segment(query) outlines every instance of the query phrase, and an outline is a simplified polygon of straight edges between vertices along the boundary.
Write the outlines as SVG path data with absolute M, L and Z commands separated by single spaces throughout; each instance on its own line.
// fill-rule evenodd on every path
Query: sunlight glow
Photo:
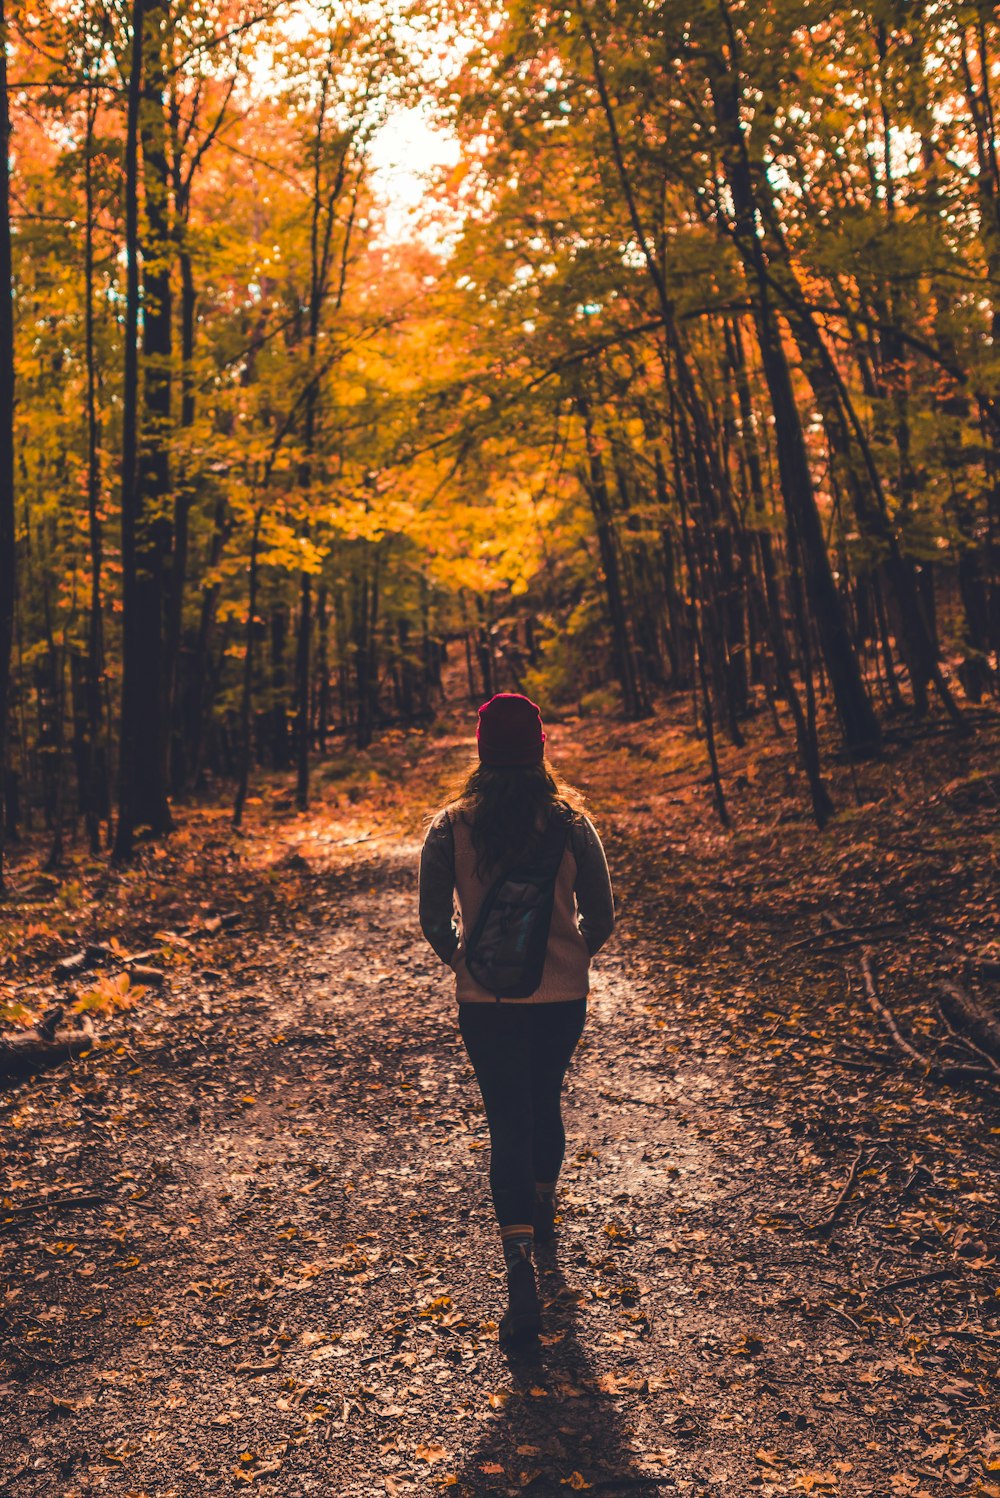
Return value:
M 432 116 L 428 107 L 412 106 L 394 110 L 374 137 L 370 149 L 372 168 L 371 187 L 380 211 L 381 231 L 379 238 L 393 243 L 416 237 L 432 248 L 442 249 L 453 227 L 445 206 L 433 191 L 435 178 L 459 163 L 460 147 L 457 137 Z

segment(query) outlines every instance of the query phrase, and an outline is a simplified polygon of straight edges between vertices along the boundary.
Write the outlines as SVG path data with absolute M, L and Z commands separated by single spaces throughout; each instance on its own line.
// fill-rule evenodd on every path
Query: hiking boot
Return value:
M 536 1197 L 533 1213 L 534 1241 L 536 1245 L 552 1245 L 555 1240 L 555 1208 L 554 1195 L 545 1197 Z
M 509 1304 L 501 1319 L 499 1330 L 500 1345 L 518 1345 L 535 1341 L 541 1328 L 541 1317 L 534 1270 L 530 1258 L 525 1257 L 511 1265 L 507 1276 L 508 1282 Z

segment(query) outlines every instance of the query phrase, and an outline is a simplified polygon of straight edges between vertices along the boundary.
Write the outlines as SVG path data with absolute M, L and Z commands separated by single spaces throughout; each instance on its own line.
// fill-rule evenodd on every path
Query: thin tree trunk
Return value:
M 766 609 L 764 613 L 779 685 L 793 718 L 799 755 L 807 777 L 814 817 L 820 830 L 825 826 L 833 810 L 833 803 L 822 777 L 814 705 L 804 714 L 795 684 L 782 623 L 780 597 L 769 532 L 759 531 L 758 540 L 766 591 Z M 807 685 L 807 694 L 811 688 L 811 675 Z
M 757 206 L 739 108 L 738 84 L 730 72 L 718 70 L 709 73 L 717 122 L 722 135 L 725 170 L 734 204 L 736 243 L 755 282 L 755 311 L 760 352 L 774 417 L 779 472 L 792 552 L 792 535 L 798 544 L 808 599 L 816 624 L 846 746 L 853 755 L 872 753 L 880 744 L 879 730 L 848 629 L 844 607 L 833 577 L 787 357 L 773 305 L 764 252 L 757 230 Z
M 125 147 L 125 224 L 126 292 L 124 320 L 124 369 L 122 395 L 121 536 L 123 620 L 122 627 L 122 690 L 119 759 L 119 811 L 114 850 L 117 859 L 127 858 L 132 852 L 137 812 L 137 675 L 143 670 L 137 631 L 137 514 L 140 502 L 137 467 L 138 391 L 139 236 L 138 229 L 138 146 L 145 19 L 145 0 L 134 0 L 132 14 L 132 42 Z
M 371 742 L 372 732 L 370 717 L 371 698 L 369 681 L 371 668 L 369 631 L 368 624 L 369 600 L 368 557 L 363 552 L 360 560 L 361 572 L 355 583 L 353 631 L 354 639 L 356 706 L 355 742 L 359 749 L 366 749 Z
M 48 873 L 58 869 L 62 863 L 64 847 L 65 797 L 65 676 L 64 650 L 57 645 L 54 637 L 48 603 L 46 598 L 46 626 L 51 692 L 52 726 L 52 764 L 53 788 L 51 829 L 52 839 L 44 868 Z
M 170 179 L 165 111 L 167 32 L 171 17 L 170 0 L 146 0 L 146 38 L 140 124 L 145 232 L 142 247 L 142 415 L 139 446 L 139 501 L 136 529 L 137 561 L 137 624 L 140 637 L 141 673 L 136 684 L 136 819 L 156 837 L 172 829 L 167 793 L 169 666 L 166 644 L 166 605 L 171 583 L 172 521 L 170 449 L 172 434 L 173 297 L 171 275 L 175 251 L 170 215 Z
M 316 739 L 319 755 L 325 755 L 329 730 L 330 708 L 329 627 L 328 592 L 326 584 L 322 583 L 317 590 L 317 641 L 316 664 L 317 677 L 316 700 Z
M 238 829 L 241 825 L 248 792 L 251 754 L 251 717 L 253 690 L 254 645 L 258 581 L 258 565 L 259 543 L 264 506 L 259 503 L 254 513 L 248 563 L 248 610 L 245 637 L 245 646 L 241 698 L 238 784 L 233 810 L 232 825 Z
M 692 485 L 690 439 L 681 435 L 679 429 L 686 416 L 675 395 L 668 364 L 669 417 L 681 538 L 687 573 L 686 593 L 689 631 L 693 649 L 696 681 L 695 691 L 696 721 L 699 690 L 716 812 L 722 825 L 729 828 L 730 820 L 721 775 L 714 728 L 714 715 L 706 666 L 701 607 L 701 583 L 695 550 L 692 546 L 688 522 L 689 509 L 687 499 L 688 488 Z
M 312 618 L 311 597 L 311 575 L 304 570 L 300 575 L 300 607 L 296 648 L 296 716 L 295 723 L 296 745 L 296 805 L 301 812 L 308 807 L 309 779 L 310 660 L 311 622 Z
M 208 663 L 220 589 L 218 580 L 203 588 L 192 666 L 190 686 L 190 731 L 187 752 L 189 776 L 191 782 L 196 784 L 200 772 L 205 725 L 211 701 L 206 667 Z M 212 536 L 209 552 L 209 571 L 214 574 L 232 526 L 229 509 L 224 496 L 218 495 L 214 510 Z
M 612 654 L 622 695 L 622 707 L 626 718 L 637 719 L 647 712 L 636 678 L 636 668 L 629 637 L 626 608 L 622 587 L 617 544 L 603 462 L 594 431 L 589 400 L 582 394 L 577 397 L 577 407 L 583 423 L 587 458 L 586 469 L 581 472 L 584 489 L 590 501 L 599 548 L 612 641 Z
M 85 679 L 86 729 L 82 782 L 83 811 L 92 854 L 101 851 L 100 823 L 109 806 L 107 753 L 103 738 L 100 686 L 104 664 L 102 580 L 103 540 L 99 511 L 101 482 L 100 425 L 98 410 L 94 302 L 94 243 L 95 191 L 93 165 L 95 125 L 99 95 L 93 86 L 88 97 L 85 151 L 85 225 L 84 264 L 88 529 L 90 554 L 90 588 Z
M 9 734 L 8 730 L 16 580 L 15 543 L 14 403 L 15 399 L 14 324 L 9 164 L 10 156 L 10 124 L 7 67 L 7 14 L 5 0 L 0 0 L 0 786 L 7 787 Z M 4 887 L 4 859 L 7 798 L 4 794 L 0 822 L 0 892 Z
M 171 789 L 179 795 L 187 784 L 188 772 L 182 703 L 181 660 L 184 596 L 188 563 L 190 510 L 192 497 L 190 476 L 182 470 L 178 475 L 174 500 L 173 547 L 170 568 L 170 583 L 167 601 L 164 649 L 164 667 L 170 728 L 169 772 Z M 182 430 L 191 428 L 195 418 L 193 365 L 197 298 L 190 253 L 183 241 L 179 257 L 181 276 L 181 383 L 180 426 Z

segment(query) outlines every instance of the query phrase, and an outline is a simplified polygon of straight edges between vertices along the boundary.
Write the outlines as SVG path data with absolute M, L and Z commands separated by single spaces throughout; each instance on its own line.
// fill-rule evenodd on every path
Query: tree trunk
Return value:
M 670 384 L 670 409 L 671 443 L 674 456 L 676 494 L 678 503 L 681 538 L 687 572 L 687 585 L 686 589 L 689 629 L 693 647 L 695 668 L 705 728 L 705 739 L 709 758 L 715 808 L 721 824 L 728 828 L 730 821 L 721 775 L 714 728 L 714 715 L 706 667 L 701 607 L 701 582 L 695 549 L 692 545 L 689 524 L 688 488 L 691 482 L 690 469 L 686 468 L 682 454 L 684 445 L 678 428 L 685 418 Z
M 9 770 L 7 755 L 16 572 L 15 567 L 15 501 L 14 422 L 15 378 L 9 162 L 10 158 L 10 122 L 7 71 L 7 14 L 5 0 L 0 0 L 0 783 L 7 786 Z M 4 814 L 0 814 L 0 892 L 4 887 L 4 831 L 7 821 L 5 795 Z
M 123 581 L 120 803 L 114 855 L 120 859 L 129 856 L 138 827 L 160 836 L 172 828 L 166 781 L 166 705 L 163 610 L 171 534 L 169 512 L 170 361 L 172 345 L 168 181 L 163 106 L 165 29 L 168 17 L 167 0 L 134 0 L 132 48 L 126 139 L 126 250 L 127 270 L 122 465 L 122 559 Z M 147 233 L 143 256 L 143 346 L 141 439 L 138 415 L 139 376 L 138 341 L 139 271 L 138 146 L 142 139 Z M 147 41 L 149 54 L 148 82 L 143 84 Z
M 783 625 L 779 592 L 770 534 L 762 529 L 757 537 L 766 592 L 766 607 L 764 614 L 780 689 L 792 714 L 799 754 L 808 781 L 813 812 L 818 828 L 823 829 L 833 810 L 833 803 L 822 777 L 814 710 L 804 714 L 794 680 Z M 811 686 L 811 676 L 806 690 Z
M 138 393 L 139 240 L 138 219 L 138 146 L 145 19 L 145 0 L 134 0 L 132 14 L 132 38 L 125 146 L 125 224 L 126 296 L 124 314 L 124 368 L 122 398 L 121 512 L 122 604 L 122 689 L 119 758 L 119 812 L 114 849 L 116 858 L 127 858 L 132 851 L 137 814 L 137 721 L 139 710 L 137 679 L 142 669 L 138 630 L 139 594 L 137 576 L 137 524 L 140 501 L 137 467 Z
M 92 854 L 99 853 L 101 816 L 107 816 L 109 799 L 107 749 L 104 741 L 101 704 L 101 680 L 104 669 L 103 608 L 102 589 L 103 538 L 99 512 L 101 483 L 100 422 L 98 411 L 94 302 L 94 225 L 96 209 L 93 164 L 95 126 L 99 94 L 95 86 L 88 96 L 85 153 L 85 229 L 84 262 L 88 529 L 90 556 L 90 580 L 84 696 L 86 707 L 80 771 L 82 806 Z
M 310 686 L 311 682 L 310 653 L 312 613 L 311 576 L 304 570 L 300 575 L 300 604 L 296 648 L 296 708 L 295 729 L 296 751 L 296 806 L 301 811 L 307 810 L 309 787 L 309 760 Z
M 369 625 L 369 596 L 368 559 L 366 554 L 362 554 L 360 561 L 361 575 L 356 577 L 353 607 L 354 617 L 353 622 L 356 706 L 355 742 L 359 749 L 367 749 L 372 739 L 370 679 L 372 664 L 371 659 Z
M 779 473 L 790 539 L 797 538 L 808 600 L 813 613 L 846 747 L 853 756 L 876 752 L 881 737 L 848 628 L 844 607 L 833 576 L 788 361 L 772 299 L 763 247 L 757 231 L 758 211 L 740 115 L 738 85 L 731 73 L 715 71 L 709 75 L 717 123 L 723 139 L 724 166 L 734 205 L 734 229 L 737 246 L 755 282 L 755 313 L 759 348 L 774 418 Z
M 287 770 L 289 763 L 288 721 L 287 706 L 285 699 L 286 677 L 285 651 L 287 642 L 288 624 L 287 609 L 283 603 L 277 602 L 272 605 L 270 613 L 271 671 L 270 752 L 272 768 L 279 771 Z
M 190 724 L 187 757 L 190 781 L 196 784 L 201 768 L 205 726 L 214 692 L 209 690 L 209 659 L 220 588 L 218 580 L 203 588 L 193 655 L 190 685 Z M 209 568 L 214 574 L 232 527 L 230 512 L 224 496 L 218 495 L 214 509 L 212 535 L 209 552 Z
M 319 753 L 325 755 L 330 724 L 330 685 L 328 592 L 326 584 L 322 582 L 317 591 L 317 650 L 316 654 L 317 688 L 316 740 Z
M 581 394 L 577 399 L 577 407 L 583 423 L 587 457 L 586 468 L 581 471 L 581 478 L 592 509 L 601 562 L 612 642 L 612 654 L 615 672 L 622 694 L 622 707 L 626 718 L 636 719 L 648 713 L 648 701 L 638 681 L 636 666 L 629 636 L 626 606 L 622 586 L 616 538 L 603 462 L 593 427 L 589 401 Z
M 169 772 L 171 788 L 176 795 L 182 793 L 188 781 L 187 744 L 185 732 L 180 667 L 184 596 L 188 563 L 190 510 L 192 498 L 190 476 L 183 471 L 178 474 L 173 511 L 173 547 L 169 573 L 164 656 L 164 668 L 170 729 Z M 195 422 L 195 404 L 193 368 L 195 332 L 196 293 L 190 252 L 182 239 L 179 261 L 181 276 L 181 383 L 180 428 L 189 429 Z
M 232 820 L 233 826 L 238 829 L 241 825 L 248 791 L 251 756 L 251 716 L 253 689 L 254 644 L 256 629 L 256 618 L 259 540 L 263 515 L 263 505 L 258 505 L 254 513 L 248 563 L 248 609 L 246 627 L 240 714 L 239 775 Z

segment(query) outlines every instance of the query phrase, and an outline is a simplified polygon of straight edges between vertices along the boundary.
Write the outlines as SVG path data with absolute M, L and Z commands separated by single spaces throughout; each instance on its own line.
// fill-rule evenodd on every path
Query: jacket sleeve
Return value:
M 423 934 L 441 960 L 450 965 L 450 960 L 459 944 L 459 933 L 455 919 L 454 888 L 454 846 L 453 833 L 446 811 L 434 818 L 427 832 L 421 852 L 419 870 L 419 920 Z
M 615 922 L 614 898 L 610 875 L 602 842 L 595 828 L 588 818 L 580 815 L 573 829 L 572 846 L 577 865 L 575 888 L 578 911 L 578 924 L 591 956 L 595 955 L 611 936 Z

